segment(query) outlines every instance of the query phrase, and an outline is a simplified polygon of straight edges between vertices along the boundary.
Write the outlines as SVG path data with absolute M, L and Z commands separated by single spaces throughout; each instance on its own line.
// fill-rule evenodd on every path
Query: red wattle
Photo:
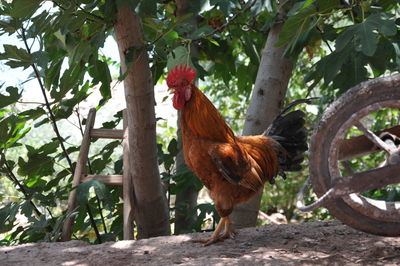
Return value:
M 185 98 L 183 97 L 179 93 L 175 93 L 173 97 L 173 107 L 178 110 L 182 109 L 185 103 Z

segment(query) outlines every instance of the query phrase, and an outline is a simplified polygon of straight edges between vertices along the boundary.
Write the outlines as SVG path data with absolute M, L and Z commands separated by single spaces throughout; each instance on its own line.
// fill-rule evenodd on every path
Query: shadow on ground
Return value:
M 229 239 L 207 247 L 188 241 L 193 238 L 204 238 L 211 233 L 194 234 L 166 237 L 160 237 L 136 241 L 130 241 L 110 242 L 99 245 L 92 245 L 79 241 L 75 241 L 56 243 L 35 243 L 9 247 L 0 247 L 0 265 L 164 265 L 277 265 L 358 265 L 400 265 L 400 238 L 381 237 L 359 232 L 336 221 L 329 222 L 317 222 L 292 225 L 275 225 L 252 228 L 242 229 L 234 240 Z

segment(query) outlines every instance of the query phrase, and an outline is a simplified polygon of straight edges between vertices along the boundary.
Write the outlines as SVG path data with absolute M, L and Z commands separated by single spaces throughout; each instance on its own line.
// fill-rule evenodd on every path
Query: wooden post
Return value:
M 123 240 L 130 240 L 134 239 L 133 220 L 133 215 L 134 201 L 133 197 L 134 193 L 133 194 L 134 189 L 133 186 L 132 177 L 130 173 L 129 150 L 129 145 L 128 116 L 127 118 L 128 113 L 125 108 L 123 111 L 123 171 L 123 178 L 122 182 L 123 186 Z
M 80 184 L 81 178 L 86 166 L 88 156 L 90 141 L 90 132 L 93 128 L 96 114 L 96 109 L 92 108 L 89 112 L 86 123 L 85 131 L 83 136 L 82 145 L 81 145 L 77 162 L 74 173 L 72 185 L 72 190 L 70 193 L 68 200 L 68 204 L 67 215 L 71 214 L 77 206 L 77 195 L 76 186 Z M 72 233 L 72 228 L 74 221 L 74 217 L 70 217 L 65 220 L 63 227 L 62 236 L 62 241 L 70 241 Z

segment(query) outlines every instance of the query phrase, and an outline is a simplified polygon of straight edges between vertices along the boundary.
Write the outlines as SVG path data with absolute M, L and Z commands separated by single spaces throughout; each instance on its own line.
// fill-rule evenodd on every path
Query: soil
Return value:
M 311 265 L 400 265 L 400 238 L 376 236 L 361 232 L 344 225 L 338 221 L 330 221 L 285 225 L 271 225 L 253 228 L 240 229 L 235 239 L 229 239 L 206 247 L 201 244 L 190 242 L 190 239 L 205 238 L 211 233 L 196 233 L 176 236 L 160 237 L 134 241 L 109 242 L 98 245 L 90 245 L 84 242 L 76 241 L 53 243 L 34 243 L 17 246 L 0 247 L 0 265 L 7 265 L 150 265 Z

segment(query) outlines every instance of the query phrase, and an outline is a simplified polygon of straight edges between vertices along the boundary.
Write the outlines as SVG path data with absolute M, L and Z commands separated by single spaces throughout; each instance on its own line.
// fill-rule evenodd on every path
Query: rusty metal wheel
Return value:
M 399 118 L 400 114 L 400 74 L 387 77 L 374 79 L 357 85 L 345 93 L 326 110 L 311 141 L 310 156 L 310 170 L 312 186 L 316 194 L 320 197 L 331 188 L 333 180 L 355 173 L 354 165 L 357 165 L 358 173 L 361 165 L 362 172 L 382 167 L 387 159 L 384 152 L 374 144 L 382 132 L 391 132 L 393 137 L 400 136 Z M 388 200 L 375 194 L 378 190 L 355 193 L 329 201 L 325 206 L 337 219 L 350 226 L 359 230 L 374 234 L 388 236 L 400 236 L 400 196 L 394 195 L 393 200 Z M 397 188 L 400 194 L 400 189 L 398 185 L 394 184 L 382 189 L 396 193 Z M 385 118 L 391 121 L 375 121 L 376 117 L 382 117 L 382 112 L 386 112 Z M 400 146 L 396 139 L 396 145 Z M 392 174 L 400 175 L 400 172 Z M 380 112 L 380 116 L 376 115 Z

